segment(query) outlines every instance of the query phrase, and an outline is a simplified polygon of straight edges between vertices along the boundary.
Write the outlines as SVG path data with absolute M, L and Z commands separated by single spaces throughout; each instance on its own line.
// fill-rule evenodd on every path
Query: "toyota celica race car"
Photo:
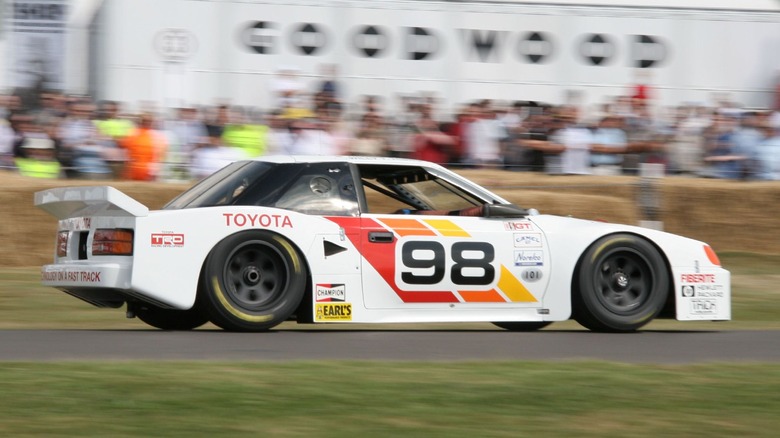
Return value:
M 301 323 L 364 323 L 491 322 L 504 329 L 527 331 L 572 318 L 593 331 L 633 332 L 658 316 L 683 320 L 730 320 L 730 273 L 722 268 L 714 251 L 705 243 L 651 229 L 547 215 L 519 207 L 439 165 L 417 160 L 361 157 L 266 157 L 233 163 L 201 181 L 155 212 L 110 186 L 58 188 L 35 193 L 35 204 L 59 219 L 53 263 L 41 267 L 42 282 L 102 308 L 127 306 L 127 314 L 163 330 L 188 330 L 209 322 L 230 331 L 263 331 L 293 318 Z

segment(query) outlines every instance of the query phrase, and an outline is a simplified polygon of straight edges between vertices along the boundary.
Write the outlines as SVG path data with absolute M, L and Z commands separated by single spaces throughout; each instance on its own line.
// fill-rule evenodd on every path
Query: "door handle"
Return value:
M 394 236 L 392 232 L 369 232 L 368 235 L 369 242 L 376 243 L 392 243 L 394 240 Z

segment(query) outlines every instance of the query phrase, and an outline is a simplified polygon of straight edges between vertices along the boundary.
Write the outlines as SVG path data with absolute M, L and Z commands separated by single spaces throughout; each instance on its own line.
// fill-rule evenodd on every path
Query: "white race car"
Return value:
M 35 194 L 35 204 L 59 219 L 54 262 L 42 267 L 42 282 L 100 307 L 127 307 L 127 313 L 155 327 L 172 330 L 193 329 L 209 321 L 230 331 L 262 331 L 293 318 L 302 323 L 365 323 L 490 322 L 508 330 L 533 330 L 572 318 L 593 331 L 633 332 L 658 316 L 686 320 L 730 320 L 730 273 L 722 268 L 714 251 L 703 242 L 644 228 L 546 215 L 516 206 L 441 166 L 422 161 L 363 157 L 266 157 L 229 165 L 181 194 L 159 211 L 153 211 L 114 188 L 106 186 L 50 189 Z

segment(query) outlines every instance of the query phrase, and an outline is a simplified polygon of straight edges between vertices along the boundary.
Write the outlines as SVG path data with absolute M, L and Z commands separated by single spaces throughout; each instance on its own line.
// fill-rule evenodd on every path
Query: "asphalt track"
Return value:
M 713 362 L 780 362 L 780 331 L 643 331 L 626 334 L 607 334 L 578 331 L 547 330 L 531 333 L 477 330 L 455 331 L 433 330 L 282 330 L 263 333 L 232 333 L 215 330 L 200 330 L 188 332 L 169 332 L 153 330 L 0 330 L 0 361 L 147 360 L 268 361 L 323 360 L 458 361 L 497 360 L 596 360 L 656 364 L 683 364 Z

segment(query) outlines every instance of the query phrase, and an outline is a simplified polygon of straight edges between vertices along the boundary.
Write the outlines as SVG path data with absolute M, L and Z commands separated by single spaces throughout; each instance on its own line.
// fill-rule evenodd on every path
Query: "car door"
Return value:
M 409 306 L 433 308 L 458 305 L 463 309 L 493 307 L 540 307 L 551 269 L 550 257 L 543 232 L 528 218 L 495 218 L 436 215 L 370 214 L 361 216 L 359 236 L 365 306 L 370 309 L 397 309 Z

